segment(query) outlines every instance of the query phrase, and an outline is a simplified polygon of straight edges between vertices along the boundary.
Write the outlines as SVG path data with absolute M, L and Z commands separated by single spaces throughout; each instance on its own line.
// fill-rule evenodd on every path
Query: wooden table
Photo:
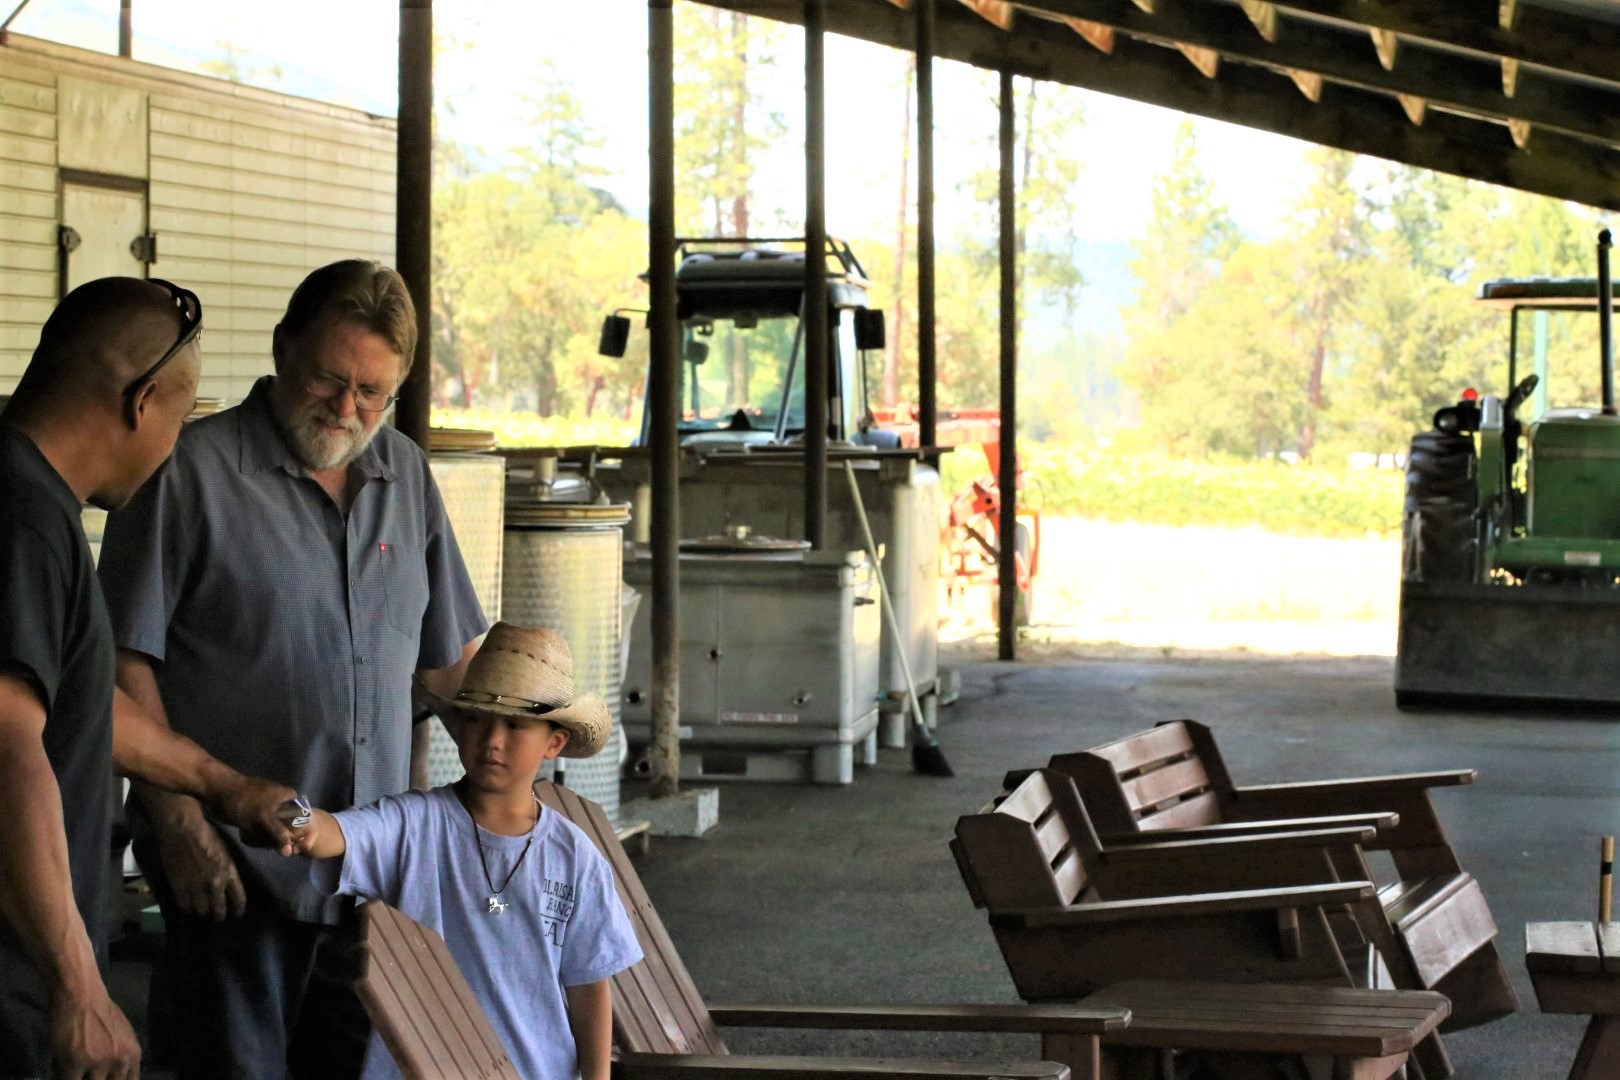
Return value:
M 1620 923 L 1570 922 L 1545 922 L 1526 925 L 1526 961 L 1542 1012 L 1587 1015 L 1592 1016 L 1569 1075 L 1570 1079 L 1620 1077 Z
M 1384 1080 L 1402 1071 L 1413 1048 L 1449 1015 L 1451 1005 L 1443 995 L 1428 991 L 1364 990 L 1334 987 L 1151 981 L 1117 983 L 1087 997 L 1083 1004 L 1128 1006 L 1133 1015 L 1129 1027 L 1102 1035 L 1106 1077 L 1110 1075 L 1107 1058 L 1116 1058 L 1113 1075 L 1130 1075 L 1129 1051 L 1195 1050 L 1201 1060 L 1209 1060 L 1223 1076 L 1273 1076 L 1280 1054 L 1327 1060 L 1333 1080 Z

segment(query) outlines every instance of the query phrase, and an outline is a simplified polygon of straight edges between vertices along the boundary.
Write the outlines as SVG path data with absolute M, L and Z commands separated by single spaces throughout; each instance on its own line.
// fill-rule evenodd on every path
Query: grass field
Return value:
M 1175 527 L 1054 518 L 1044 521 L 1033 621 L 1026 638 L 1033 645 L 1145 648 L 1184 652 L 1237 649 L 1280 654 L 1394 655 L 1400 541 L 1380 538 L 1340 539 L 1280 535 L 1257 528 Z M 942 638 L 964 645 L 987 641 L 994 630 L 990 589 L 971 589 L 946 608 Z

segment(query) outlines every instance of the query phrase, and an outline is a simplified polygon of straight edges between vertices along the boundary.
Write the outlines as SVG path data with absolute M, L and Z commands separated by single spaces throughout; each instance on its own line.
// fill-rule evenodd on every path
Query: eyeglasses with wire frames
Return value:
M 385 411 L 397 398 L 397 393 L 388 393 L 379 388 L 366 385 L 353 385 L 343 378 L 323 372 L 314 371 L 304 376 L 301 385 L 308 394 L 318 399 L 327 400 L 340 397 L 345 391 L 353 392 L 356 410 L 372 413 Z
M 153 379 L 161 369 L 200 334 L 203 315 L 201 302 L 197 295 L 191 291 L 163 279 L 151 278 L 150 283 L 163 287 L 169 294 L 181 317 L 181 330 L 174 344 L 165 351 L 153 365 L 127 385 L 123 392 L 125 396 L 132 396 L 142 386 Z

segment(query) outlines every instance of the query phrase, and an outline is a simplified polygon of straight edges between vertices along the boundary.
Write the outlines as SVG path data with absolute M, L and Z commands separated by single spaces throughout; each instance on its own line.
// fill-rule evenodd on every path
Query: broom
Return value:
M 924 776 L 954 777 L 954 772 L 924 718 L 916 691 L 903 636 L 890 597 L 880 559 L 866 513 L 852 462 L 846 459 L 844 467 L 868 555 L 872 562 L 880 593 L 881 606 L 893 639 L 905 682 L 912 721 L 911 757 L 913 769 Z

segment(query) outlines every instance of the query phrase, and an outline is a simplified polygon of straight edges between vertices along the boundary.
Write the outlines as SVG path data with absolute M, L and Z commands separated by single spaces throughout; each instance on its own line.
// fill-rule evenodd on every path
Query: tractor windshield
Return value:
M 1601 403 L 1601 369 L 1599 321 L 1595 311 L 1539 310 L 1521 309 L 1515 312 L 1517 323 L 1513 381 L 1521 380 L 1532 373 L 1539 376 L 1539 385 L 1520 414 L 1524 421 L 1534 420 L 1551 408 L 1597 408 Z
M 696 317 L 683 323 L 680 429 L 684 432 L 727 430 L 740 431 L 774 431 L 784 404 L 784 389 L 792 379 L 786 398 L 786 432 L 802 431 L 804 422 L 802 350 L 797 317 L 741 315 L 734 317 Z

